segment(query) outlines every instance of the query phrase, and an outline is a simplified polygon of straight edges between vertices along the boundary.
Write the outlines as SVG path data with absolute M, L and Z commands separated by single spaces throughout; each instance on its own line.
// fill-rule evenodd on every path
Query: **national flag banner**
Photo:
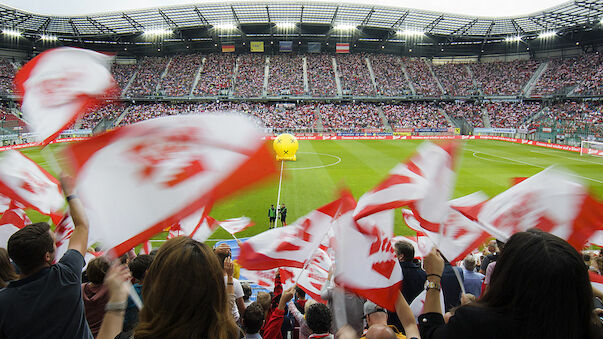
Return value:
M 506 241 L 515 233 L 527 230 L 531 228 L 537 228 L 560 237 L 576 248 L 581 249 L 597 230 L 603 229 L 603 203 L 596 200 L 578 178 L 566 172 L 556 169 L 548 168 L 535 175 L 513 186 L 496 196 L 476 206 L 466 207 L 452 206 L 472 219 L 478 221 L 483 228 L 499 240 Z
M 250 44 L 250 52 L 264 52 L 264 42 L 262 41 L 251 41 Z
M 24 118 L 37 141 L 45 145 L 54 139 L 65 129 L 72 124 L 89 109 L 99 104 L 99 98 L 106 97 L 118 91 L 110 70 L 112 56 L 84 49 L 69 47 L 60 47 L 43 52 L 22 67 L 14 77 L 15 93 L 22 98 L 21 108 Z
M 249 270 L 264 270 L 281 267 L 288 267 L 303 268 L 308 260 L 311 260 L 315 253 L 327 238 L 336 218 L 341 214 L 344 207 L 342 199 L 338 199 L 311 212 L 289 225 L 283 227 L 271 229 L 250 238 L 241 244 L 238 261 L 241 266 Z
M 227 219 L 222 221 L 218 221 L 219 225 L 224 229 L 231 234 L 235 234 L 244 230 L 254 225 L 250 218 L 243 216 L 243 217 Z
M 279 41 L 279 51 L 282 52 L 292 52 L 292 49 L 293 41 Z
M 402 272 L 395 255 L 391 240 L 392 235 L 386 234 L 381 230 L 390 228 L 390 226 L 381 227 L 373 226 L 367 232 L 363 232 L 355 223 L 353 213 L 355 202 L 352 196 L 344 193 L 344 206 L 342 214 L 336 221 L 335 254 L 336 263 L 335 282 L 340 286 L 347 290 L 370 300 L 391 311 L 395 311 L 395 302 L 398 296 L 402 280 Z M 365 220 L 365 227 L 372 224 Z M 393 214 L 389 223 L 393 224 Z
M 10 205 L 10 209 L 6 210 L 0 219 L 0 247 L 7 248 L 7 244 L 10 236 L 27 225 L 32 223 L 31 222 L 24 210 L 20 207 L 14 203 Z
M 357 221 L 367 216 L 381 211 L 408 206 L 415 212 L 415 216 L 420 218 L 423 228 L 436 232 L 439 224 L 443 222 L 448 216 L 448 199 L 452 192 L 454 183 L 454 164 L 457 147 L 456 143 L 449 143 L 438 145 L 429 142 L 425 142 L 418 147 L 416 153 L 405 163 L 401 163 L 392 169 L 386 179 L 370 191 L 360 197 L 353 216 Z M 386 234 L 390 237 L 394 235 L 387 229 Z M 357 223 L 362 228 L 362 222 Z
M 31 208 L 45 215 L 53 216 L 53 220 L 57 223 L 60 218 L 55 216 L 62 214 L 61 210 L 65 207 L 65 200 L 58 180 L 51 175 L 36 163 L 18 151 L 14 150 L 8 150 L 0 153 L 0 194 L 24 205 L 25 208 Z
M 224 44 L 220 47 L 222 47 L 222 52 L 225 53 L 230 53 L 235 52 L 235 45 L 233 44 Z
M 350 44 L 348 43 L 336 43 L 336 53 L 349 53 L 350 51 Z
M 272 154 L 261 139 L 261 133 L 254 120 L 239 114 L 210 113 L 201 115 L 186 115 L 163 117 L 125 126 L 68 146 L 64 152 L 76 175 L 75 179 L 78 195 L 86 208 L 90 226 L 90 238 L 101 243 L 108 249 L 113 248 L 118 256 L 208 205 L 245 188 L 256 182 L 276 175 L 277 169 Z

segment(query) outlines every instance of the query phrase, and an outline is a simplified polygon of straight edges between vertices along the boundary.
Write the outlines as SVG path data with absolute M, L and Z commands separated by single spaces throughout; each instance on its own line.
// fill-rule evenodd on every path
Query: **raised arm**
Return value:
M 96 339 L 114 339 L 122 331 L 125 312 L 127 306 L 128 288 L 127 282 L 131 279 L 130 273 L 127 266 L 114 264 L 107 273 L 105 279 L 105 285 L 107 286 L 109 293 L 109 300 L 105 308 L 106 311 L 103 320 L 100 330 Z
M 85 213 L 84 208 L 78 196 L 74 194 L 72 179 L 68 177 L 61 177 L 61 182 L 62 188 L 69 206 L 69 212 L 74 224 L 74 230 L 69 241 L 68 248 L 78 250 L 84 257 L 88 246 L 88 239 L 89 229 L 88 220 Z
M 425 256 L 423 264 L 427 277 L 428 284 L 431 283 L 435 284 L 438 288 L 428 288 L 426 292 L 426 297 L 423 312 L 426 313 L 441 313 L 440 295 L 441 291 L 440 282 L 444 267 L 444 261 L 443 259 L 435 247 L 434 247 L 430 253 L 426 256 Z
M 417 325 L 412 311 L 410 307 L 401 292 L 400 292 L 395 306 L 397 315 L 405 331 L 407 339 L 420 338 L 419 330 Z

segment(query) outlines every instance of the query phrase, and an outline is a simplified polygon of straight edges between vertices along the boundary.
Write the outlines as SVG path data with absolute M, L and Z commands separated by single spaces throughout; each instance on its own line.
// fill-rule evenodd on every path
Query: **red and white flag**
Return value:
M 23 209 L 19 207 L 14 203 L 10 203 L 10 209 L 6 210 L 0 219 L 0 247 L 7 248 L 7 244 L 10 236 L 27 225 L 32 223 Z
M 273 291 L 275 286 L 275 277 L 277 269 L 263 270 L 248 270 L 244 268 L 240 268 L 240 280 L 247 280 L 252 282 L 270 291 Z
M 55 231 L 55 242 L 56 248 L 55 255 L 55 262 L 58 262 L 68 249 L 69 244 L 69 240 L 75 228 L 72 218 L 68 212 L 67 212 L 56 226 Z M 90 239 L 88 244 L 91 244 Z
M 603 276 L 596 273 L 592 271 L 589 271 L 589 276 L 591 283 L 592 287 L 596 288 L 598 291 L 603 292 Z
M 603 229 L 603 203 L 595 200 L 586 187 L 575 177 L 567 173 L 549 168 L 515 185 L 484 203 L 471 207 L 453 207 L 474 220 L 478 221 L 484 229 L 501 241 L 507 241 L 512 234 L 532 228 L 537 228 L 560 237 L 576 248 L 581 249 L 595 231 Z
M 271 153 L 261 139 L 261 134 L 255 122 L 247 117 L 237 114 L 205 114 L 162 117 L 122 127 L 67 147 L 66 154 L 76 174 L 76 186 L 89 218 L 91 238 L 102 243 L 107 248 L 115 248 L 116 255 L 120 255 L 166 228 L 171 226 L 207 205 L 277 173 L 276 166 Z
M 231 234 L 234 234 L 242 231 L 254 225 L 250 218 L 243 216 L 243 217 L 227 219 L 223 221 L 218 222 L 221 227 Z
M 38 141 L 47 144 L 54 139 L 88 109 L 98 104 L 98 98 L 107 96 L 117 91 L 116 85 L 110 71 L 111 56 L 84 49 L 68 47 L 62 47 L 46 51 L 37 56 L 21 68 L 14 77 L 15 93 L 21 97 L 22 104 L 21 108 L 30 130 Z
M 12 201 L 12 199 L 6 196 L 0 195 L 0 213 L 3 213 L 10 208 L 10 205 Z
M 45 215 L 51 216 L 56 223 L 60 219 L 61 211 L 65 205 L 65 200 L 63 196 L 59 182 L 55 178 L 33 161 L 21 153 L 15 150 L 8 150 L 0 153 L 0 194 L 22 204 L 27 208 L 31 208 Z
M 349 53 L 350 51 L 350 44 L 348 43 L 336 43 L 336 53 Z
M 454 262 L 464 259 L 466 255 L 470 253 L 490 237 L 490 234 L 483 229 L 479 223 L 471 220 L 456 210 L 449 207 L 449 214 L 447 219 L 437 227 L 441 232 L 432 232 L 422 227 L 421 222 L 417 219 L 412 211 L 404 209 L 402 211 L 405 222 L 407 226 L 418 232 L 422 232 L 430 240 L 428 243 L 435 244 L 440 251 L 450 262 Z M 486 197 L 480 192 L 449 201 L 452 206 L 462 206 L 466 207 L 475 206 L 486 200 Z M 432 246 L 427 245 L 423 242 L 421 252 L 425 254 L 430 252 Z
M 281 267 L 290 267 L 303 268 L 307 261 L 311 259 L 320 246 L 322 241 L 326 241 L 335 219 L 342 213 L 346 212 L 342 199 L 338 199 L 313 211 L 291 224 L 284 227 L 271 229 L 250 238 L 241 244 L 238 262 L 244 268 L 252 270 L 264 270 Z
M 418 321 L 418 317 L 423 314 L 424 314 L 424 307 L 426 295 L 426 290 L 423 290 L 411 303 L 409 306 L 415 318 L 415 321 Z M 446 314 L 444 305 L 445 306 L 443 293 L 439 293 L 441 309 L 441 314 Z
M 335 243 L 336 269 L 335 282 L 345 289 L 366 298 L 391 311 L 395 311 L 395 302 L 398 295 L 402 279 L 402 272 L 391 243 L 392 234 L 385 234 L 382 230 L 393 226 L 378 227 L 373 225 L 368 232 L 361 232 L 354 220 L 353 213 L 355 202 L 351 195 L 344 195 L 344 206 L 342 215 L 337 219 Z M 373 224 L 366 222 L 363 228 Z M 389 223 L 393 224 L 393 214 Z M 371 219 L 371 215 L 363 219 Z
M 150 240 L 147 240 L 147 241 L 143 243 L 140 249 L 139 255 L 142 254 L 150 254 L 153 249 L 152 244 Z
M 321 290 L 328 279 L 328 275 L 332 262 L 325 250 L 319 248 L 308 264 L 305 269 L 286 267 L 280 268 L 281 279 L 283 283 L 283 288 L 286 289 L 296 284 L 315 300 L 319 302 L 325 303 L 321 297 Z
M 600 247 L 603 247 L 603 231 L 599 230 L 599 231 L 594 232 L 592 236 L 589 238 L 588 242 L 589 242 Z
M 454 180 L 454 173 L 453 166 L 457 147 L 455 143 L 449 143 L 441 146 L 426 141 L 418 147 L 416 153 L 405 163 L 400 164 L 390 171 L 389 176 L 375 188 L 360 197 L 354 215 L 355 220 L 359 220 L 369 215 L 386 210 L 408 206 L 420 216 L 423 227 L 437 233 L 438 224 L 443 222 L 447 218 L 448 200 L 453 188 Z M 389 237 L 393 236 L 392 230 L 382 229 Z M 362 223 L 358 223 L 361 228 Z

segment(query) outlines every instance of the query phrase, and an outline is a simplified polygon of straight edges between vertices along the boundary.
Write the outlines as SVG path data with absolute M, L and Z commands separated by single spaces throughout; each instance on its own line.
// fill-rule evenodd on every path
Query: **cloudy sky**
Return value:
M 341 1 L 329 0 L 320 0 L 319 2 L 339 2 L 371 4 L 419 9 L 474 16 L 496 17 L 519 16 L 539 12 L 566 2 L 566 0 L 381 0 L 377 1 L 365 0 L 345 0 Z M 0 0 L 2 4 L 19 9 L 39 14 L 61 16 L 74 16 L 97 13 L 161 7 L 199 3 L 215 3 L 220 1 L 216 0 L 202 1 L 180 0 Z M 261 2 L 285 2 L 289 1 L 297 3 L 299 1 L 283 0 L 261 0 Z M 257 1 L 259 0 L 238 0 L 237 2 Z M 314 0 L 305 0 L 310 2 Z

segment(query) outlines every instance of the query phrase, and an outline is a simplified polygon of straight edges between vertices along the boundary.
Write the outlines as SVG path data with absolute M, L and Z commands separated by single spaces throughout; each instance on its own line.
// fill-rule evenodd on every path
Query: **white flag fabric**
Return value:
M 75 228 L 72 218 L 68 212 L 67 212 L 56 226 L 55 231 L 55 243 L 56 247 L 55 258 L 55 262 L 58 262 L 68 249 L 69 244 L 69 240 Z M 89 240 L 88 244 L 90 245 L 91 241 Z
M 332 262 L 326 251 L 319 248 L 315 253 L 313 257 L 305 268 L 305 269 L 286 267 L 280 268 L 281 279 L 283 284 L 283 288 L 286 289 L 296 284 L 315 300 L 319 302 L 326 303 L 321 297 L 321 291 L 328 278 L 329 269 L 331 268 Z
M 601 292 L 603 292 L 603 276 L 596 273 L 597 272 L 589 271 L 589 276 L 591 283 L 592 286 Z
M 254 225 L 250 218 L 243 216 L 243 217 L 227 219 L 222 221 L 218 222 L 221 227 L 231 234 L 234 234 L 242 231 Z
M 10 204 L 12 200 L 12 199 L 6 196 L 2 195 L 0 195 L 0 213 L 3 213 L 10 208 Z
M 395 311 L 395 302 L 399 293 L 402 277 L 402 272 L 395 255 L 391 240 L 392 235 L 386 234 L 382 230 L 391 226 L 381 227 L 374 226 L 366 233 L 360 231 L 373 223 L 366 222 L 363 229 L 354 222 L 353 213 L 356 203 L 351 195 L 345 195 L 343 213 L 337 220 L 335 243 L 336 268 L 335 275 L 335 282 L 345 289 L 366 298 L 391 311 Z M 393 224 L 393 215 L 389 222 Z M 363 219 L 372 218 L 368 216 Z
M 603 229 L 603 203 L 597 201 L 589 194 L 588 190 L 577 178 L 559 170 L 549 168 L 515 185 L 484 203 L 471 207 L 453 207 L 472 219 L 477 220 L 484 229 L 501 241 L 507 241 L 512 234 L 532 228 L 537 228 L 560 237 L 576 248 L 581 249 L 595 231 Z
M 410 305 L 409 305 L 413 314 L 415 318 L 415 321 L 418 322 L 418 317 L 422 314 L 424 314 L 423 309 L 424 311 L 424 307 L 426 295 L 426 290 L 423 290 L 411 303 Z M 445 314 L 445 305 L 444 300 L 443 293 L 439 293 L 441 309 L 442 314 Z
M 6 210 L 0 219 L 0 247 L 7 248 L 7 244 L 10 236 L 27 225 L 32 223 L 23 209 L 17 206 L 13 203 L 10 207 L 10 209 Z
M 68 127 L 84 112 L 98 103 L 97 98 L 109 95 L 117 89 L 110 71 L 112 57 L 94 51 L 69 47 L 62 47 L 46 51 L 37 56 L 21 68 L 15 76 L 15 92 L 22 97 L 22 113 L 37 141 L 47 144 L 59 135 L 61 131 Z
M 599 231 L 601 230 L 594 232 L 592 236 L 590 237 L 588 241 L 592 244 L 596 245 L 600 247 L 603 247 L 603 231 Z
M 238 261 L 241 266 L 250 270 L 266 270 L 281 267 L 290 267 L 303 268 L 306 262 L 311 259 L 320 246 L 322 242 L 328 240 L 329 231 L 332 227 L 335 219 L 342 212 L 342 199 L 338 199 L 313 211 L 289 225 L 283 227 L 271 229 L 250 238 L 241 244 Z
M 273 291 L 275 286 L 275 277 L 277 269 L 263 270 L 248 270 L 241 267 L 239 273 L 240 271 L 240 280 L 247 280 L 252 282 L 270 291 Z
M 211 208 L 203 207 L 194 213 L 179 221 L 176 228 L 182 231 L 179 235 L 188 236 L 199 242 L 205 242 L 214 232 L 218 226 L 217 221 L 208 215 Z
M 113 247 L 119 256 L 164 229 L 173 225 L 201 208 L 278 172 L 272 155 L 261 139 L 260 131 L 253 120 L 238 114 L 209 114 L 172 116 L 149 120 L 123 127 L 68 146 L 65 152 L 76 174 L 76 186 L 89 218 L 91 238 L 102 243 L 108 249 Z
M 143 243 L 140 249 L 139 254 L 150 254 L 153 249 L 152 244 L 150 240 L 147 240 L 147 241 Z
M 27 208 L 31 208 L 45 215 L 62 215 L 61 211 L 65 205 L 65 200 L 63 196 L 59 182 L 55 178 L 33 161 L 21 153 L 15 150 L 8 150 L 0 153 L 0 194 L 22 204 Z
M 377 212 L 407 206 L 420 214 L 425 227 L 433 231 L 437 231 L 437 225 L 446 219 L 447 204 L 453 188 L 454 178 L 454 172 L 453 168 L 457 146 L 451 143 L 440 146 L 426 141 L 418 147 L 416 153 L 406 163 L 402 163 L 393 168 L 386 179 L 372 190 L 360 197 L 354 215 L 355 221 Z M 393 235 L 391 230 L 382 230 L 389 236 Z

